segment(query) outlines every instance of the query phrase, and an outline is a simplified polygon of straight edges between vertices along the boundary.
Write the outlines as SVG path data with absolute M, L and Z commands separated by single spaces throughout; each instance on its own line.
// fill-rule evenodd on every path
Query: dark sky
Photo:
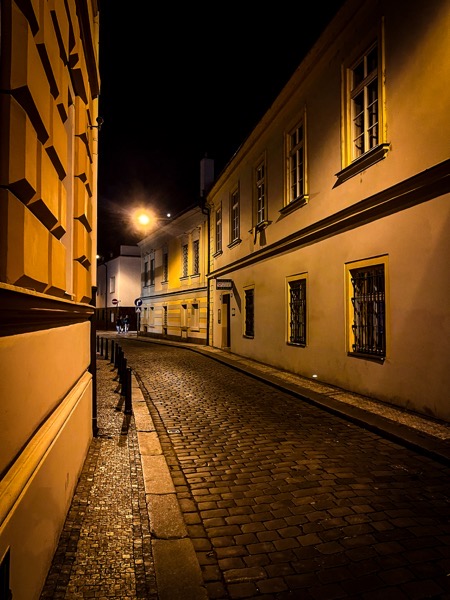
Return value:
M 104 255 L 120 244 L 134 243 L 143 237 L 131 230 L 129 215 L 134 206 L 143 205 L 153 208 L 158 214 L 176 213 L 197 201 L 200 194 L 200 160 L 206 154 L 213 159 L 217 176 L 274 101 L 320 33 L 343 2 L 336 0 L 312 4 L 306 12 L 305 3 L 297 2 L 291 6 L 281 2 L 271 4 L 251 3 L 169 3 L 141 2 L 138 11 L 124 9 L 123 3 L 100 0 L 100 67 L 101 85 L 99 114 L 104 120 L 99 136 L 99 197 L 98 252 Z

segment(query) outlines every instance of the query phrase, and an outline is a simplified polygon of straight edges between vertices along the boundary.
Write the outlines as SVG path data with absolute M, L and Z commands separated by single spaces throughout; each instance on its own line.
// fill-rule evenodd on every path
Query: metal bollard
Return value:
M 124 357 L 121 362 L 121 367 L 119 377 L 119 381 L 121 385 L 121 395 L 125 396 L 126 384 L 127 382 L 126 379 L 127 361 L 128 360 Z
M 111 341 L 111 355 L 110 362 L 113 363 L 114 363 L 115 357 L 115 343 L 113 339 Z
M 108 351 L 109 341 L 106 337 L 105 342 L 105 359 L 108 360 L 109 358 Z
M 129 366 L 126 370 L 126 380 L 125 405 L 125 411 L 124 409 L 125 414 L 132 414 L 132 370 Z
M 99 353 L 100 347 L 100 338 L 97 334 L 96 339 L 96 347 L 97 353 Z
M 104 347 L 104 339 L 102 338 L 100 339 L 101 345 L 101 349 L 100 353 L 103 357 Z

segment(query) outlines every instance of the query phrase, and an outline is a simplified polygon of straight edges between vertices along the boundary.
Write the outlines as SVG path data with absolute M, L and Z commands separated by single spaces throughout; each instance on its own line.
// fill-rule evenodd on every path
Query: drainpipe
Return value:
M 210 336 L 210 282 L 209 278 L 210 272 L 210 210 L 206 203 L 205 197 L 202 197 L 201 204 L 201 209 L 203 214 L 207 215 L 207 275 L 206 273 L 207 279 L 207 328 L 206 345 L 209 346 Z
M 97 392 L 96 359 L 96 313 L 95 308 L 97 287 L 93 286 L 91 289 L 91 298 L 90 305 L 94 307 L 94 311 L 90 319 L 90 329 L 91 333 L 90 338 L 90 360 L 89 371 L 92 377 L 92 429 L 94 437 L 97 437 L 98 433 L 97 416 Z

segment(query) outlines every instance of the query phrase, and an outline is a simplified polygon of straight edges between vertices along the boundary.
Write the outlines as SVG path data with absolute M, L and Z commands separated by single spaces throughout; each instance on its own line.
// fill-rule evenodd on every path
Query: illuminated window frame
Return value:
M 390 146 L 387 140 L 385 72 L 383 20 L 378 32 L 373 32 L 371 41 L 363 47 L 358 47 L 353 55 L 342 68 L 342 127 L 341 144 L 342 170 L 336 174 L 339 183 L 343 182 L 366 169 L 386 157 Z
M 306 110 L 305 110 L 302 118 L 285 136 L 286 175 L 285 178 L 286 185 L 285 190 L 285 205 L 280 212 L 288 212 L 306 204 L 309 198 L 308 193 L 307 162 L 307 133 Z
M 390 317 L 389 306 L 389 272 L 388 255 L 366 259 L 345 264 L 346 312 L 346 345 L 348 356 L 377 360 L 383 362 L 389 354 L 389 321 Z
M 287 337 L 286 341 L 288 345 L 305 347 L 307 344 L 307 334 L 308 330 L 307 323 L 307 273 L 287 277 L 286 282 L 287 288 L 286 292 L 287 302 Z

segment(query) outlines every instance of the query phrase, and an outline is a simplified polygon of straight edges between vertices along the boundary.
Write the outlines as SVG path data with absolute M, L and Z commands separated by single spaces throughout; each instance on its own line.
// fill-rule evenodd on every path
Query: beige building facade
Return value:
M 207 197 L 210 210 L 209 341 L 212 345 L 310 378 L 446 421 L 450 420 L 450 310 L 450 235 L 450 117 L 450 4 L 444 0 L 397 2 L 349 0 L 339 11 L 274 102 L 217 179 Z
M 141 292 L 142 305 L 138 314 L 138 335 L 148 337 L 201 344 L 206 344 L 208 327 L 207 269 L 208 265 L 208 211 L 200 205 L 195 205 L 180 213 L 151 232 L 140 242 L 142 287 Z
M 96 0 L 68 0 L 64 2 L 23 2 L 2 0 L 0 7 L 0 257 L 0 575 L 0 589 L 16 600 L 30 600 L 39 598 L 96 425 L 95 402 L 95 343 L 92 326 L 94 316 L 93 293 L 95 284 L 97 165 L 99 72 L 98 67 L 98 9 Z

